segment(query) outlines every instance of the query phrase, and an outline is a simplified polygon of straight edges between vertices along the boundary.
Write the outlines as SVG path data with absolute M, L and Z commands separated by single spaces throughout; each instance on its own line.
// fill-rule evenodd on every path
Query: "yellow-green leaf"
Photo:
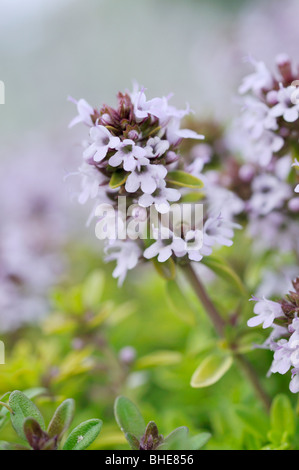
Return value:
M 184 295 L 181 289 L 176 280 L 169 280 L 166 285 L 166 288 L 168 296 L 168 300 L 172 308 L 180 318 L 188 324 L 193 325 L 195 324 L 195 314 L 193 309 L 191 305 L 189 304 L 187 296 Z
M 196 388 L 203 388 L 214 384 L 220 380 L 223 376 L 230 368 L 233 363 L 233 359 L 231 355 L 223 355 L 219 353 L 214 353 L 205 358 L 195 371 L 191 379 L 191 387 Z
M 162 263 L 157 260 L 158 259 L 153 259 L 152 261 L 157 271 L 164 279 L 168 280 L 172 280 L 175 278 L 176 272 L 176 267 L 174 262 L 172 258 L 169 258 L 168 260 Z
M 155 351 L 155 352 L 142 357 L 136 362 L 136 367 L 139 369 L 161 366 L 167 366 L 177 364 L 181 362 L 182 358 L 182 354 L 175 351 L 163 350 L 159 351 Z
M 232 287 L 243 295 L 248 295 L 245 287 L 241 280 L 237 274 L 228 264 L 226 260 L 220 257 L 212 256 L 206 256 L 200 261 L 222 278 L 228 282 Z
M 195 189 L 199 189 L 203 187 L 203 182 L 198 178 L 193 175 L 190 174 L 183 171 L 177 170 L 168 173 L 166 177 L 166 180 L 169 184 L 181 187 L 185 187 Z
M 122 170 L 118 170 L 113 173 L 110 180 L 109 186 L 113 189 L 117 188 L 125 183 L 128 176 L 128 173 L 127 173 Z

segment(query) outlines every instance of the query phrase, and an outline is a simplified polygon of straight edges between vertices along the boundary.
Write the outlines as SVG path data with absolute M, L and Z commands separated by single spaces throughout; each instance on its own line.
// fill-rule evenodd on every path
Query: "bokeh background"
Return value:
M 251 391 L 236 370 L 231 372 L 212 390 L 199 391 L 189 388 L 189 379 L 200 355 L 210 343 L 210 325 L 196 329 L 176 315 L 165 298 L 163 283 L 151 272 L 131 276 L 121 290 L 111 278 L 111 268 L 101 262 L 101 252 L 92 230 L 85 227 L 88 211 L 77 204 L 72 184 L 64 180 L 67 174 L 75 171 L 80 161 L 83 130 L 76 128 L 69 130 L 68 124 L 77 111 L 67 97 L 84 98 L 92 104 L 114 103 L 117 92 L 131 87 L 134 79 L 145 86 L 149 97 L 173 94 L 172 103 L 183 107 L 187 101 L 200 118 L 212 118 L 228 124 L 238 111 L 237 89 L 241 79 L 250 69 L 245 57 L 252 56 L 272 66 L 274 57 L 284 51 L 296 60 L 298 55 L 299 31 L 298 27 L 299 5 L 298 0 L 138 0 L 0 0 L 0 78 L 5 84 L 5 105 L 0 105 L 0 337 L 6 344 L 6 365 L 0 365 L 0 393 L 15 388 L 23 389 L 44 385 L 52 391 L 52 401 L 44 398 L 43 407 L 51 409 L 53 401 L 69 394 L 78 400 L 78 417 L 102 417 L 108 422 L 104 439 L 96 443 L 97 448 L 125 445 L 113 421 L 112 400 L 117 393 L 126 393 L 140 404 L 146 416 L 160 421 L 165 433 L 175 425 L 187 425 L 193 430 L 210 429 L 215 437 L 210 447 L 239 448 L 250 444 L 242 442 L 242 427 L 229 405 L 244 402 L 256 407 Z M 103 326 L 104 343 L 110 345 L 114 356 L 101 344 L 99 348 L 100 364 L 95 374 L 88 345 L 76 341 L 76 322 L 73 318 L 65 325 L 61 312 L 81 314 L 85 308 L 78 293 L 94 269 L 101 269 L 103 289 L 102 302 L 114 302 L 118 315 Z M 167 365 L 157 366 L 154 359 L 142 363 L 142 357 L 162 349 L 172 351 Z M 128 346 L 135 349 L 124 351 L 137 356 L 135 368 L 123 377 L 121 372 L 125 367 L 121 349 Z M 273 391 L 285 390 L 285 382 L 278 378 L 272 382 Z M 270 355 L 266 364 L 256 360 L 263 376 L 270 363 Z M 78 303 L 70 306 L 71 298 L 77 299 Z

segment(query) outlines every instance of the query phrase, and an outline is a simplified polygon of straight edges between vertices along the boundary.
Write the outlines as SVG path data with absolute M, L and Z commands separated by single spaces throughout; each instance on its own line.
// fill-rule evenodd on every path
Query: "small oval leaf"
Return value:
M 110 182 L 109 184 L 110 188 L 115 189 L 121 186 L 126 182 L 128 175 L 128 173 L 127 173 L 122 170 L 114 171 L 111 177 Z
M 98 419 L 91 419 L 84 422 L 79 425 L 71 432 L 66 441 L 63 447 L 63 450 L 84 450 L 91 445 L 94 440 L 96 439 L 100 432 L 102 427 L 102 421 Z
M 191 305 L 188 300 L 188 296 L 184 295 L 179 284 L 176 280 L 169 280 L 166 285 L 167 294 L 167 298 L 170 304 L 176 315 L 188 324 L 194 326 L 196 322 L 195 317 L 195 313 Z
M 223 355 L 216 353 L 214 353 L 204 359 L 203 361 L 195 371 L 191 379 L 191 387 L 196 388 L 203 388 L 214 384 L 220 380 L 223 376 L 230 368 L 233 362 L 233 359 L 231 355 Z
M 212 256 L 206 256 L 200 261 L 205 265 L 221 278 L 228 282 L 231 286 L 233 288 L 244 296 L 248 295 L 243 283 L 237 274 L 228 264 L 226 260 L 220 257 Z
M 187 445 L 189 431 L 187 427 L 183 426 L 178 428 L 173 431 L 164 439 L 163 443 L 159 445 L 158 450 L 182 450 L 186 449 Z
M 54 414 L 48 427 L 48 433 L 50 437 L 58 436 L 58 440 L 70 426 L 73 419 L 75 407 L 75 403 L 73 399 L 67 399 L 61 403 L 56 410 Z
M 44 420 L 40 412 L 34 403 L 23 393 L 19 391 L 15 391 L 11 393 L 9 400 L 9 406 L 13 409 L 13 414 L 11 414 L 11 421 L 14 428 L 18 435 L 26 441 L 26 438 L 23 427 L 26 418 L 32 418 L 36 420 L 39 424 L 42 430 L 45 430 L 45 425 Z
M 139 441 L 144 434 L 146 428 L 144 420 L 138 409 L 135 404 L 125 397 L 121 396 L 116 399 L 114 408 L 116 421 L 121 429 L 125 434 L 129 433 L 136 437 Z
M 175 278 L 176 274 L 176 267 L 174 262 L 172 258 L 170 258 L 164 262 L 160 262 L 156 259 L 153 259 L 152 261 L 157 271 L 160 275 L 162 277 L 167 280 L 172 280 Z
M 283 438 L 292 437 L 295 433 L 295 428 L 296 424 L 295 419 L 295 413 L 292 407 L 291 403 L 289 399 L 286 395 L 280 394 L 274 398 L 271 408 L 270 417 L 272 437 L 276 444 L 281 444 L 283 439 Z
M 193 175 L 190 174 L 183 171 L 177 170 L 169 172 L 168 173 L 166 177 L 166 180 L 169 184 L 181 187 L 185 187 L 195 189 L 199 189 L 203 187 L 203 182 L 198 178 Z
M 190 450 L 198 450 L 202 448 L 210 439 L 211 438 L 211 434 L 206 432 L 202 432 L 202 433 L 196 435 L 191 438 L 190 439 Z
M 155 351 L 155 352 L 142 357 L 137 360 L 136 364 L 136 368 L 141 369 L 162 366 L 168 366 L 180 363 L 182 360 L 182 354 L 176 351 L 166 350 L 162 350 L 160 351 Z

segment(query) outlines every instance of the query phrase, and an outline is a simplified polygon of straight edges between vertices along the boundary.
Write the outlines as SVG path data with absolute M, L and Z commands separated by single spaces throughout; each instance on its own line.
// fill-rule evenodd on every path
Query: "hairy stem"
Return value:
M 225 320 L 221 316 L 206 291 L 203 285 L 197 276 L 190 263 L 184 267 L 184 269 L 186 274 L 197 296 L 208 313 L 210 318 L 212 321 L 216 330 L 220 337 L 224 336 Z
M 222 339 L 224 333 L 226 322 L 220 314 L 208 294 L 205 288 L 197 276 L 191 265 L 189 264 L 184 267 L 185 273 L 200 301 L 206 310 L 218 334 Z M 234 354 L 236 361 L 252 385 L 257 395 L 262 402 L 265 408 L 269 411 L 271 404 L 271 399 L 264 390 L 259 380 L 259 378 L 255 370 L 249 361 L 242 354 Z
M 249 380 L 251 383 L 255 391 L 257 396 L 259 397 L 267 411 L 269 411 L 271 406 L 271 399 L 263 388 L 261 384 L 258 376 L 254 368 L 244 355 L 239 354 L 235 354 L 235 361 L 239 364 L 240 368 Z
M 2 406 L 6 408 L 11 414 L 14 414 L 12 408 L 6 403 L 0 401 L 0 406 Z

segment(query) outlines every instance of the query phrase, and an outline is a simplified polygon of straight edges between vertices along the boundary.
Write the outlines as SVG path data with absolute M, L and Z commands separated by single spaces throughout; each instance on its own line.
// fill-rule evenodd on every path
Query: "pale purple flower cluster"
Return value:
M 0 193 L 2 222 L 0 228 L 0 328 L 2 332 L 16 329 L 29 322 L 36 322 L 48 312 L 49 304 L 47 299 L 49 291 L 61 277 L 66 267 L 66 261 L 62 253 L 66 232 L 66 197 L 64 201 L 65 190 L 59 168 L 50 157 L 46 173 L 44 170 L 45 160 L 40 158 L 44 147 L 33 146 L 30 156 L 22 148 L 22 158 L 16 159 L 15 154 L 12 160 L 1 162 L 1 176 Z
M 299 102 L 297 96 L 297 88 L 294 84 L 299 76 L 287 55 L 279 55 L 276 61 L 278 71 L 273 75 L 262 62 L 251 61 L 256 71 L 245 78 L 239 90 L 241 94 L 246 94 L 242 101 L 243 107 L 242 115 L 235 128 L 228 137 L 232 150 L 240 155 L 241 161 L 238 172 L 238 189 L 245 188 L 245 201 L 244 208 L 248 218 L 248 232 L 255 241 L 256 248 L 277 248 L 281 251 L 299 251 L 297 231 L 299 208 L 299 197 L 295 194 L 298 190 L 296 171 L 298 167 L 296 157 L 299 142 L 298 117 Z
M 156 98 L 148 100 L 143 89 L 135 85 L 132 93 L 118 94 L 118 107 L 114 109 L 105 105 L 99 110 L 93 108 L 83 100 L 76 102 L 78 115 L 70 124 L 84 123 L 89 129 L 89 140 L 84 143 L 83 162 L 78 171 L 82 175 L 79 202 L 84 203 L 92 199 L 95 205 L 109 203 L 116 207 L 118 196 L 125 196 L 130 204 L 135 206 L 133 212 L 126 217 L 125 225 L 130 226 L 131 222 L 139 222 L 142 230 L 146 229 L 149 223 L 148 212 L 153 206 L 161 216 L 169 214 L 171 204 L 179 201 L 191 190 L 183 183 L 176 184 L 176 170 L 183 178 L 187 175 L 200 183 L 202 164 L 195 161 L 192 168 L 187 165 L 180 151 L 180 144 L 185 139 L 203 139 L 203 136 L 190 129 L 181 129 L 181 120 L 191 112 L 188 106 L 185 110 L 179 110 L 169 104 L 169 97 Z M 109 239 L 105 242 L 106 261 L 116 260 L 116 267 L 113 274 L 122 284 L 128 271 L 132 269 L 140 262 L 155 258 L 162 263 L 170 259 L 188 262 L 201 260 L 203 256 L 211 254 L 214 246 L 219 245 L 231 246 L 235 225 L 230 214 L 240 209 L 223 203 L 224 199 L 233 194 L 223 189 L 216 197 L 216 183 L 213 188 L 209 185 L 205 189 L 205 198 L 201 201 L 203 193 L 198 199 L 206 205 L 206 214 L 202 229 L 192 226 L 178 235 L 174 228 L 164 226 L 163 217 L 159 221 L 159 225 L 151 234 L 153 242 L 150 246 L 146 245 L 137 237 Z M 229 213 L 221 214 L 224 206 Z
M 262 346 L 274 352 L 273 361 L 268 374 L 275 373 L 285 374 L 291 369 L 292 377 L 290 383 L 290 390 L 294 393 L 299 393 L 299 320 L 298 316 L 299 310 L 299 279 L 297 278 L 293 283 L 295 291 L 288 294 L 286 298 L 278 302 L 271 301 L 265 298 L 259 299 L 254 297 L 252 300 L 256 301 L 254 309 L 255 316 L 248 321 L 248 326 L 253 327 L 262 324 L 264 328 L 273 328 L 269 337 Z
M 243 112 L 241 120 L 241 127 L 244 131 L 243 142 L 246 157 L 248 161 L 267 168 L 274 157 L 288 154 L 294 144 L 298 143 L 299 134 L 295 124 L 299 116 L 299 102 L 297 94 L 297 86 L 298 72 L 293 66 L 289 58 L 285 55 L 281 55 L 276 58 L 277 74 L 272 74 L 262 62 L 257 62 L 251 59 L 255 72 L 244 78 L 243 82 L 239 89 L 240 94 L 247 94 L 243 101 Z

